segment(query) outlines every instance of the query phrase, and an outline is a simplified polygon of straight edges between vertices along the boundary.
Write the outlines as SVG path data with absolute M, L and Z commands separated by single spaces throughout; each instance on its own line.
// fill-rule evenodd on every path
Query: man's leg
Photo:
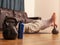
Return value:
M 55 23 L 56 21 L 56 14 L 54 12 L 50 20 L 53 24 L 50 26 L 54 26 L 54 24 L 57 28 L 57 25 Z
M 57 27 L 56 23 L 55 25 L 56 19 L 56 15 L 57 14 L 53 13 L 51 18 L 48 20 L 44 20 L 42 21 L 43 25 L 39 28 L 42 30 L 43 30 L 51 26 L 55 26 L 54 25 Z

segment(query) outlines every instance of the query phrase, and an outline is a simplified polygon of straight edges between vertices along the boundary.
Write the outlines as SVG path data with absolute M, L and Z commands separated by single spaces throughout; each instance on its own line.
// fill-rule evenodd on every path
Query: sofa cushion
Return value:
M 13 15 L 13 10 L 7 9 L 3 8 L 5 9 L 0 9 L 1 10 L 1 14 L 4 15 L 12 17 Z
M 21 21 L 25 22 L 24 13 L 25 12 L 18 11 L 14 11 L 14 17 L 18 20 L 16 21 Z

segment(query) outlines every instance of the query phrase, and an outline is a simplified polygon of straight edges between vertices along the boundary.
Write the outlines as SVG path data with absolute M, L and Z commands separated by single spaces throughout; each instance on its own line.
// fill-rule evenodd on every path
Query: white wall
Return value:
M 59 1 L 59 20 L 60 18 L 60 0 Z M 59 22 L 60 23 L 60 19 Z M 59 26 L 59 28 L 60 28 L 60 27 Z M 60 24 L 59 24 L 59 25 L 60 25 Z
M 24 0 L 25 2 L 25 12 L 27 12 L 29 18 L 30 17 L 34 17 L 34 10 L 35 4 L 35 0 Z
M 48 17 L 49 18 L 52 14 L 53 12 L 57 12 L 55 13 L 59 14 L 59 0 L 35 0 L 35 16 L 40 16 L 44 18 Z

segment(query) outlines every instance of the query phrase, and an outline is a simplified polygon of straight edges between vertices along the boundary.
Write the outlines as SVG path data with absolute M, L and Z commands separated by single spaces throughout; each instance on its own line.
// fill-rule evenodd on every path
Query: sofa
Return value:
M 23 23 L 29 23 L 33 21 L 34 20 L 40 19 L 41 21 L 41 17 L 28 17 L 27 13 L 23 11 L 15 10 L 3 8 L 0 8 L 0 28 L 2 28 L 2 24 L 4 20 L 5 17 L 7 16 L 11 17 L 16 18 L 17 21 L 20 22 L 18 21 L 23 21 Z

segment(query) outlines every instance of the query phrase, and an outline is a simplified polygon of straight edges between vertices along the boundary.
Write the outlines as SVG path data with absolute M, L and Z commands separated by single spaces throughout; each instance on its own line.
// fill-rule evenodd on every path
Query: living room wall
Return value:
M 24 1 L 25 7 L 25 12 L 27 12 L 29 18 L 30 17 L 34 17 L 35 13 L 34 12 L 35 8 L 34 10 L 35 6 L 35 0 L 24 0 L 25 2 Z

